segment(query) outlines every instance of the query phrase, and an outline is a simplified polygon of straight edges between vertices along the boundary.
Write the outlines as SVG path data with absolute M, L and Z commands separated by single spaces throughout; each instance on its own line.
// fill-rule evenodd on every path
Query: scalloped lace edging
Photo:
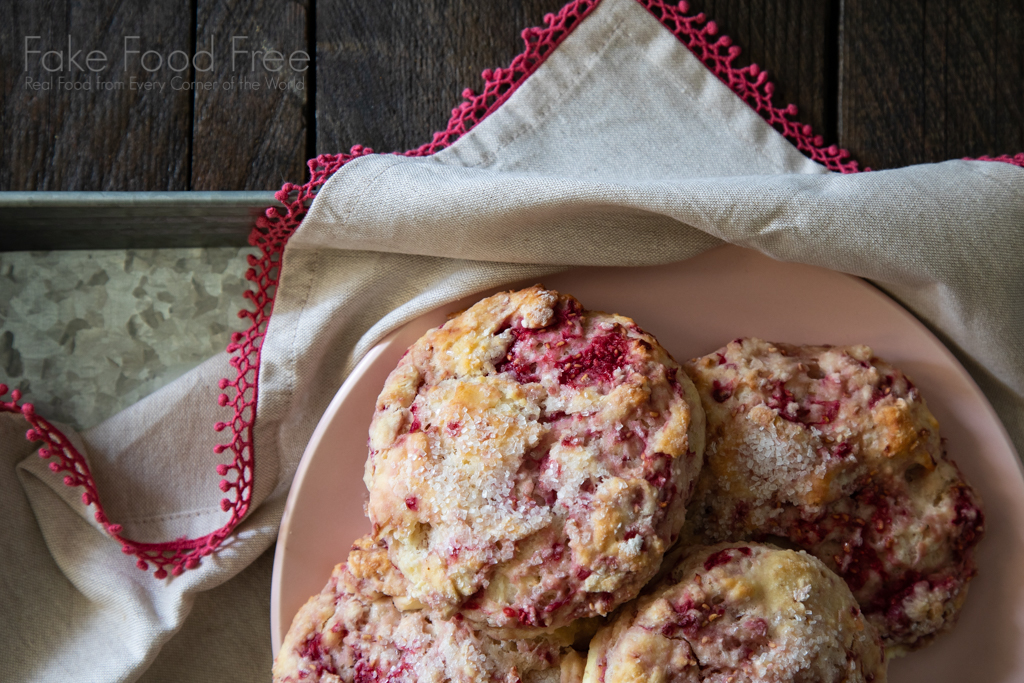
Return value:
M 303 186 L 287 182 L 275 195 L 284 208 L 271 207 L 257 220 L 248 242 L 259 250 L 259 255 L 249 255 L 246 277 L 256 288 L 245 293 L 253 308 L 240 310 L 238 316 L 249 321 L 247 331 L 234 333 L 227 349 L 237 373 L 235 379 L 220 379 L 218 404 L 234 413 L 229 420 L 216 422 L 214 430 L 231 434 L 228 442 L 215 447 L 215 453 L 232 453 L 231 463 L 217 465 L 222 493 L 221 509 L 232 512 L 228 522 L 220 529 L 198 538 L 161 543 L 143 543 L 122 537 L 122 526 L 108 520 L 85 458 L 59 430 L 35 412 L 32 404 L 21 404 L 21 392 L 13 390 L 10 401 L 0 400 L 0 412 L 21 413 L 29 423 L 28 440 L 43 442 L 38 455 L 52 459 L 49 468 L 56 473 L 65 473 L 64 484 L 83 488 L 82 502 L 96 507 L 95 518 L 108 533 L 122 544 L 123 553 L 136 556 L 138 569 L 152 570 L 158 580 L 197 567 L 202 558 L 214 552 L 236 528 L 250 508 L 254 476 L 253 437 L 258 391 L 260 353 L 280 275 L 281 261 L 285 245 L 303 219 L 318 189 L 339 169 L 353 158 L 373 153 L 372 149 L 357 144 L 348 153 L 320 155 L 308 162 L 311 177 Z M 557 13 L 544 16 L 545 26 L 526 29 L 521 33 L 527 47 L 507 68 L 483 71 L 484 89 L 478 94 L 467 89 L 463 92 L 464 102 L 454 109 L 446 129 L 435 134 L 429 143 L 403 153 L 408 156 L 428 156 L 448 146 L 502 104 L 522 81 L 532 74 L 580 20 L 596 6 L 599 0 L 574 0 Z M 0 399 L 8 393 L 8 387 L 0 384 Z
M 64 474 L 65 485 L 83 488 L 82 503 L 95 506 L 95 520 L 122 545 L 123 553 L 138 557 L 135 565 L 161 579 L 198 566 L 202 558 L 214 552 L 234 530 L 249 510 L 254 478 L 253 431 L 255 424 L 261 349 L 279 281 L 285 244 L 300 224 L 319 188 L 348 161 L 374 152 L 358 144 L 347 153 L 320 155 L 309 161 L 310 179 L 303 185 L 287 183 L 275 195 L 284 208 L 271 207 L 257 220 L 248 242 L 259 250 L 259 255 L 249 256 L 246 277 L 256 288 L 244 294 L 254 308 L 240 310 L 238 316 L 250 322 L 247 331 L 234 333 L 227 349 L 237 373 L 235 379 L 220 379 L 219 405 L 232 411 L 231 420 L 215 422 L 214 430 L 231 434 L 228 442 L 215 447 L 215 453 L 232 453 L 231 463 L 217 465 L 222 493 L 221 508 L 232 513 L 224 527 L 199 538 L 160 543 L 143 543 L 122 537 L 122 527 L 108 520 L 85 459 L 59 430 L 35 412 L 32 404 L 21 404 L 21 392 L 11 391 L 12 401 L 0 401 L 0 412 L 20 412 L 29 423 L 28 440 L 43 442 L 38 455 L 50 459 L 50 470 Z M 741 68 L 733 65 L 741 50 L 726 36 L 716 36 L 719 28 L 702 13 L 688 15 L 688 2 L 671 4 L 658 0 L 637 0 L 687 47 L 717 77 L 808 157 L 834 171 L 854 174 L 859 168 L 848 152 L 834 145 L 824 147 L 822 136 L 814 134 L 812 127 L 796 121 L 797 106 L 775 107 L 771 101 L 775 86 L 755 63 Z M 500 106 L 536 70 L 579 21 L 597 6 L 599 0 L 572 0 L 557 13 L 544 16 L 544 26 L 524 29 L 525 50 L 507 67 L 483 71 L 484 87 L 478 94 L 466 88 L 445 129 L 435 134 L 430 142 L 401 154 L 408 156 L 427 156 L 447 147 Z M 1024 166 L 1024 155 L 978 158 Z M 8 386 L 0 384 L 0 399 L 7 394 Z
M 858 163 L 851 159 L 848 151 L 835 145 L 824 147 L 824 139 L 819 135 L 815 135 L 811 126 L 795 121 L 798 110 L 795 104 L 780 108 L 773 105 L 771 100 L 775 89 L 775 84 L 768 80 L 768 73 L 755 64 L 740 68 L 733 64 L 742 51 L 727 35 L 716 37 L 719 29 L 715 21 L 707 21 L 705 14 L 687 15 L 690 6 L 685 1 L 672 4 L 659 0 L 637 0 L 671 32 L 717 77 L 739 97 L 779 131 L 803 153 L 833 171 L 844 173 L 858 172 Z
M 1006 163 L 1024 168 L 1024 153 L 1020 153 L 1015 155 L 1002 155 L 995 157 L 984 155 L 980 157 L 964 157 L 963 160 L 970 160 L 996 162 Z

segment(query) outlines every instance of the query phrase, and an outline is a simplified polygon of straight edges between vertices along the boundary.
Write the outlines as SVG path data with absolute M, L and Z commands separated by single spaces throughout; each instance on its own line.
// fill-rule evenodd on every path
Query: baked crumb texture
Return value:
M 375 407 L 364 479 L 370 494 L 367 508 L 376 540 L 387 546 L 392 562 L 408 580 L 408 597 L 444 618 L 463 618 L 482 628 L 537 632 L 562 626 L 576 619 L 605 614 L 636 595 L 657 570 L 665 550 L 676 540 L 703 459 L 704 415 L 695 387 L 659 343 L 627 317 L 586 311 L 574 297 L 535 287 L 488 297 L 415 342 L 390 375 Z
M 444 620 L 404 603 L 405 582 L 389 561 L 386 549 L 367 537 L 357 542 L 345 563 L 337 565 L 325 589 L 302 606 L 285 638 L 273 669 L 274 683 L 326 683 L 391 681 L 395 683 L 481 683 L 578 683 L 582 676 L 585 659 L 571 647 L 574 633 L 568 630 L 538 637 L 501 640 L 468 628 L 466 620 Z
M 901 654 L 929 642 L 935 635 L 952 627 L 976 570 L 972 552 L 983 534 L 984 520 L 979 498 L 945 454 L 937 422 L 909 378 L 862 346 L 836 347 L 777 344 L 754 339 L 738 339 L 718 351 L 686 363 L 686 370 L 697 386 L 708 415 L 706 461 L 684 531 L 685 543 L 696 544 L 745 539 L 781 541 L 810 552 L 846 581 L 869 621 L 878 629 L 891 654 Z
M 654 591 L 622 608 L 612 623 L 597 633 L 591 644 L 584 677 L 584 683 L 635 683 L 655 681 L 734 683 L 826 683 L 885 682 L 886 674 L 885 654 L 878 631 L 866 621 L 848 587 L 820 561 L 807 554 L 754 543 L 733 543 L 693 548 Z

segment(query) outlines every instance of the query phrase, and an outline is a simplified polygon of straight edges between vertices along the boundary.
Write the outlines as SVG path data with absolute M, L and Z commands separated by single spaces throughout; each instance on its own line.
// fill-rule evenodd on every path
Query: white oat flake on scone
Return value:
M 537 287 L 487 298 L 416 341 L 391 374 L 377 402 L 370 433 L 370 451 L 364 478 L 370 493 L 367 509 L 376 537 L 387 544 L 392 561 L 409 580 L 409 594 L 446 618 L 459 614 L 483 628 L 526 630 L 554 629 L 579 618 L 603 615 L 634 596 L 658 568 L 664 551 L 676 540 L 702 460 L 705 420 L 695 388 L 665 350 L 628 317 L 585 311 L 575 298 Z
M 681 683 L 885 683 L 887 673 L 884 649 L 877 631 L 866 621 L 848 587 L 818 560 L 807 554 L 754 543 L 742 543 L 690 548 L 652 591 L 623 607 L 610 624 L 597 633 L 590 645 L 583 683 L 645 683 L 649 681 L 677 681 Z
M 973 552 L 984 531 L 979 498 L 945 454 L 936 420 L 911 381 L 897 369 L 874 355 L 868 346 L 833 347 L 774 344 L 755 339 L 741 339 L 684 366 L 700 392 L 708 416 L 708 441 L 705 462 L 684 534 L 687 543 L 712 543 L 725 540 L 784 540 L 815 555 L 846 581 L 869 620 L 878 628 L 892 655 L 922 646 L 952 626 L 966 596 L 968 582 L 976 572 Z
M 274 683 L 368 683 L 382 681 L 405 683 L 578 683 L 582 676 L 584 657 L 572 648 L 572 630 L 537 637 L 501 640 L 470 629 L 466 620 L 442 620 L 404 597 L 405 581 L 388 560 L 387 551 L 367 537 L 357 541 L 346 563 L 338 564 L 325 588 L 300 608 L 283 643 L 273 669 Z

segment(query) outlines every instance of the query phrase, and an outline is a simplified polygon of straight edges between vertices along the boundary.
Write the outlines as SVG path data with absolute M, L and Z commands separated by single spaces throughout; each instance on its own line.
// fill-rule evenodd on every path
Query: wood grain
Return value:
M 188 0 L 155 3 L 131 0 L 114 4 L 91 0 L 20 0 L 2 3 L 0 10 L 0 70 L 3 83 L 0 122 L 5 137 L 0 154 L 0 190 L 188 190 L 188 150 L 191 127 L 189 94 L 169 89 L 133 90 L 131 84 L 166 82 L 169 69 L 147 74 L 134 54 L 125 65 L 125 36 L 139 36 L 130 46 L 142 52 L 153 50 L 167 56 L 172 50 L 188 51 L 192 13 Z M 24 54 L 26 36 L 40 36 L 29 45 L 32 49 L 63 51 L 64 72 L 46 72 L 41 62 L 41 54 L 31 55 L 26 69 Z M 109 59 L 106 69 L 96 74 L 70 65 L 68 38 L 80 65 L 91 50 L 103 51 Z M 25 88 L 25 79 L 59 86 L 62 77 L 73 84 L 90 84 L 91 90 L 33 90 Z M 113 82 L 117 90 L 97 90 L 97 82 Z M 48 66 L 58 67 L 57 56 L 50 56 Z M 157 64 L 151 55 L 149 65 Z
M 480 88 L 482 69 L 508 64 L 522 49 L 521 28 L 540 24 L 545 13 L 558 11 L 565 0 L 516 0 L 494 4 L 479 0 L 425 0 L 415 3 L 383 3 L 378 0 L 177 0 L 167 3 L 87 0 L 10 0 L 0 4 L 0 190 L 215 190 L 274 189 L 284 180 L 301 181 L 305 176 L 304 159 L 315 153 L 343 151 L 359 142 L 384 152 L 416 147 L 444 126 L 464 87 Z M 758 62 L 777 85 L 775 104 L 797 103 L 800 119 L 848 149 L 866 166 L 881 168 L 959 157 L 1024 151 L 1024 4 L 1017 0 L 980 0 L 969 4 L 945 0 L 691 0 L 691 11 L 703 11 L 744 50 L 741 62 Z M 277 49 L 284 54 L 305 48 L 316 61 L 300 79 L 303 88 L 276 93 L 235 89 L 211 91 L 130 90 L 131 80 L 169 83 L 173 74 L 166 68 L 149 76 L 136 61 L 124 68 L 125 35 L 138 35 L 140 49 L 193 52 L 214 39 L 217 52 L 215 82 L 242 74 L 230 66 L 230 37 L 247 34 L 248 49 Z M 69 34 L 75 50 L 103 50 L 112 64 L 99 78 L 121 84 L 119 91 L 34 91 L 25 88 L 25 80 L 50 81 L 36 54 L 24 64 L 24 38 L 35 35 L 37 49 L 65 51 Z M 244 68 L 247 76 L 262 83 L 268 71 L 261 62 Z M 64 77 L 79 83 L 96 79 L 78 70 Z
M 995 56 L 995 80 L 994 109 L 998 113 L 994 126 L 993 135 L 997 152 L 1010 154 L 1024 152 L 1024 5 L 1017 0 L 1001 0 L 996 7 L 997 18 L 992 37 Z
M 963 157 L 1019 152 L 1024 148 L 1024 51 L 1024 4 L 1010 0 L 979 0 L 968 4 L 946 0 L 891 2 L 883 0 L 845 0 L 842 17 L 842 71 L 840 75 L 840 143 L 865 165 L 874 168 L 889 168 Z
M 798 105 L 798 120 L 811 126 L 830 144 L 836 141 L 834 97 L 830 84 L 835 80 L 834 45 L 837 38 L 832 25 L 838 21 L 837 3 L 820 0 L 792 0 L 788 2 L 774 2 L 770 0 L 692 0 L 690 4 L 691 12 L 701 11 L 718 25 L 720 34 L 728 36 L 743 50 L 736 64 L 743 66 L 753 62 L 769 72 L 769 77 L 776 86 L 773 104 L 783 107 L 791 103 Z
M 281 206 L 270 191 L 246 192 L 104 192 L 32 191 L 0 193 L 0 251 L 31 251 L 65 249 L 102 249 L 239 246 L 245 246 L 254 221 L 269 206 Z
M 218 0 L 198 0 L 197 43 L 200 50 L 212 40 L 219 51 L 213 72 L 197 74 L 197 81 L 220 84 L 214 89 L 197 88 L 195 93 L 191 188 L 197 190 L 241 190 L 276 189 L 286 181 L 301 182 L 306 174 L 307 141 L 306 112 L 311 86 L 310 70 L 314 68 L 307 32 L 309 6 L 307 1 L 285 0 L 257 0 L 247 3 Z M 276 60 L 273 50 L 287 59 L 295 55 L 294 63 Z M 310 56 L 310 61 L 303 61 L 299 51 Z
M 317 0 L 317 84 L 317 153 L 347 151 L 353 144 L 362 144 L 383 152 L 411 149 L 430 140 L 434 132 L 444 128 L 465 87 L 481 89 L 483 69 L 505 66 L 524 48 L 519 33 L 523 28 L 542 24 L 544 13 L 559 11 L 565 0 L 516 0 L 494 3 L 477 0 L 423 0 L 413 3 L 382 3 L 377 0 Z

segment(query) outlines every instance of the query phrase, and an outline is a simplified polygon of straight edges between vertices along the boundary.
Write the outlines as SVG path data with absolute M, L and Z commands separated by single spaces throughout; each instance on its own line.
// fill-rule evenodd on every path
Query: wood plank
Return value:
M 1010 154 L 1024 152 L 1024 8 L 1018 0 L 1001 0 L 996 7 L 997 20 L 992 33 L 995 57 L 995 92 L 994 109 L 997 113 L 993 135 L 1001 152 Z
M 834 44 L 837 38 L 832 25 L 838 21 L 838 3 L 819 0 L 792 0 L 788 2 L 774 2 L 770 0 L 691 0 L 690 12 L 702 11 L 719 26 L 719 34 L 729 36 L 743 51 L 735 64 L 743 66 L 753 63 L 768 71 L 770 79 L 776 86 L 773 104 L 782 107 L 794 102 L 798 107 L 798 120 L 812 126 L 830 145 L 836 141 L 835 114 L 830 84 L 834 81 Z
M 950 0 L 891 2 L 883 0 L 845 0 L 842 14 L 840 141 L 861 163 L 873 168 L 889 168 L 956 158 L 1024 151 L 1024 85 L 1021 45 L 1024 41 L 1024 4 L 1007 0 L 979 0 L 968 5 Z
M 254 221 L 268 206 L 277 205 L 273 192 L 103 192 L 33 191 L 0 193 L 0 252 L 79 249 L 115 249 L 136 248 L 245 246 Z
M 217 55 L 212 72 L 196 72 L 196 81 L 219 85 L 213 89 L 196 88 L 195 97 L 191 188 L 198 190 L 241 190 L 278 189 L 285 181 L 300 182 L 306 177 L 307 139 L 306 109 L 309 102 L 313 62 L 308 37 L 308 0 L 259 0 L 246 4 L 245 11 L 223 0 L 198 0 L 197 25 L 197 48 L 208 50 L 212 40 Z
M 502 3 L 500 7 L 473 0 L 447 3 L 436 0 L 398 7 L 367 1 L 322 0 L 317 7 L 317 151 L 340 152 L 359 142 L 384 152 L 414 147 L 428 140 L 434 131 L 443 128 L 464 87 L 480 88 L 479 70 L 505 65 L 523 48 L 517 33 L 524 27 L 540 24 L 543 14 L 559 10 L 563 0 Z M 699 0 L 691 3 L 691 12 L 703 11 L 744 49 L 740 64 L 755 62 L 769 70 L 777 86 L 775 101 L 779 104 L 797 103 L 801 118 L 832 142 L 835 136 L 829 102 L 829 30 L 835 3 L 809 0 L 775 3 L 764 0 Z
M 316 7 L 317 68 L 316 79 L 317 153 L 347 151 L 353 144 L 363 144 L 381 152 L 411 149 L 430 140 L 434 132 L 444 128 L 465 87 L 481 89 L 483 69 L 506 66 L 523 48 L 521 29 L 542 24 L 544 13 L 559 11 L 566 0 L 517 0 L 492 4 L 483 0 L 423 0 L 413 3 L 382 3 L 377 0 L 318 0 Z
M 0 151 L 0 190 L 188 190 L 188 156 L 191 125 L 189 92 L 172 90 L 168 84 L 171 72 L 166 64 L 150 75 L 139 60 L 143 52 L 153 50 L 166 58 L 173 50 L 189 51 L 193 18 L 189 0 L 154 3 L 143 0 L 127 0 L 114 4 L 93 0 L 78 2 L 65 0 L 3 2 L 0 11 L 0 79 L 3 83 L 0 122 L 6 139 Z M 41 61 L 43 54 L 30 54 L 27 67 L 24 53 L 26 36 L 40 36 L 29 41 L 29 49 L 63 52 L 62 61 L 52 54 L 46 63 L 51 69 L 63 65 L 63 72 L 46 70 Z M 26 87 L 26 79 L 56 87 L 63 85 L 61 78 L 88 90 L 33 90 Z M 89 71 L 86 58 L 93 49 L 107 55 L 106 68 L 96 73 Z M 127 45 L 140 53 L 126 55 L 125 36 L 139 36 Z M 153 83 L 152 90 L 132 89 L 133 83 Z M 111 83 L 114 90 L 99 89 L 100 83 Z M 151 55 L 147 64 L 154 68 L 157 59 Z M 82 70 L 71 64 L 72 55 Z

